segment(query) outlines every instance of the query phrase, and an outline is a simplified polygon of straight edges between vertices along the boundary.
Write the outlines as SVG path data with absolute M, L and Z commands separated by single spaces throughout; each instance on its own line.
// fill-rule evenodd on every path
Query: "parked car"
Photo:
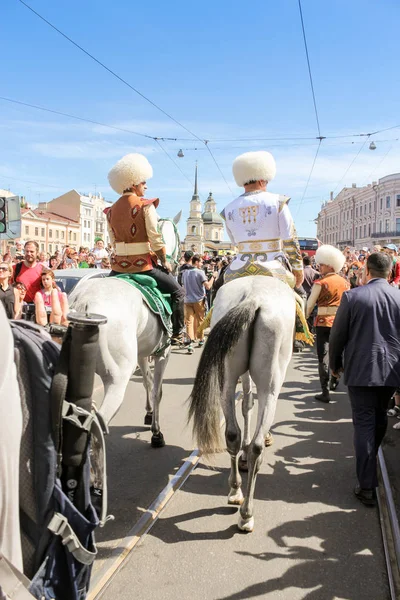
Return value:
M 68 297 L 74 289 L 84 281 L 94 278 L 103 278 L 108 276 L 111 270 L 101 269 L 87 269 L 66 269 L 54 270 L 55 280 L 61 291 L 66 293 Z

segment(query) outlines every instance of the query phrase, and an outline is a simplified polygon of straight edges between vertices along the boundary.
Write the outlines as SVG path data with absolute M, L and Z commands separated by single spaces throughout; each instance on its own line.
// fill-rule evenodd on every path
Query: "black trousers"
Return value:
M 157 283 L 158 289 L 163 293 L 171 295 L 172 307 L 172 317 L 173 336 L 179 335 L 184 330 L 184 291 L 172 274 L 161 268 L 154 268 L 144 272 L 142 274 L 152 277 Z M 111 271 L 109 276 L 113 276 L 121 274 L 114 271 Z
M 316 346 L 318 361 L 319 376 L 322 390 L 327 390 L 329 383 L 329 340 L 331 331 L 331 327 L 320 326 L 316 326 Z
M 381 386 L 374 387 L 354 386 L 348 386 L 348 390 L 351 404 L 354 430 L 354 445 L 356 457 L 356 473 L 361 488 L 369 490 L 377 487 L 377 461 L 376 457 L 387 428 L 387 410 L 389 402 L 396 388 Z

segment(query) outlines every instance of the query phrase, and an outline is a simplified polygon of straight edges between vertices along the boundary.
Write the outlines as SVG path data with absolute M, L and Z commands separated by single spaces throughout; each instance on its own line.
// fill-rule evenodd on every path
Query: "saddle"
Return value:
M 116 275 L 116 278 L 124 281 L 139 290 L 142 295 L 144 301 L 150 310 L 158 316 L 169 337 L 172 333 L 172 329 L 171 316 L 172 312 L 171 305 L 171 296 L 168 294 L 164 294 L 158 289 L 156 281 L 151 277 L 142 273 L 125 273 Z

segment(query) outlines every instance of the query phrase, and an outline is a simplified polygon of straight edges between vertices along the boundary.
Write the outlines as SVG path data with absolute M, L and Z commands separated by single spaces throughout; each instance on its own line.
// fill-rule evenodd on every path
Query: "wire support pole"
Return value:
M 202 142 L 205 142 L 194 133 L 145 95 L 98 59 L 73 40 L 35 10 L 23 0 L 17 0 L 23 5 L 44 22 L 63 37 L 100 66 L 133 91 L 180 127 L 187 131 L 192 136 Z
M 321 138 L 318 145 L 311 168 L 305 188 L 301 199 L 299 204 L 297 208 L 296 214 L 296 218 L 297 216 L 301 207 L 310 182 L 316 162 L 318 156 L 322 141 L 323 138 Z
M 309 57 L 307 42 L 305 31 L 303 16 L 302 11 L 301 0 L 298 0 L 298 4 L 300 13 L 301 22 L 303 37 L 305 49 L 307 61 L 309 76 L 311 88 L 313 100 L 316 119 L 319 138 L 320 140 L 325 139 L 321 135 L 319 120 L 314 88 L 312 75 Z
M 222 171 L 210 148 L 209 145 L 209 141 L 205 139 L 204 143 L 214 162 L 224 181 L 232 195 L 234 197 L 235 195 L 231 188 Z

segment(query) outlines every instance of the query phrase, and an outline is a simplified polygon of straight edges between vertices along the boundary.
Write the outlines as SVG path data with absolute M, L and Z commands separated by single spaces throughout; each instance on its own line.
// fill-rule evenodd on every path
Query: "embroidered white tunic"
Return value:
M 227 232 L 231 240 L 238 248 L 238 254 L 229 267 L 230 275 L 251 274 L 262 274 L 263 270 L 282 270 L 282 263 L 279 259 L 286 255 L 294 273 L 301 272 L 303 268 L 300 250 L 292 217 L 288 205 L 289 197 L 264 191 L 257 191 L 243 194 L 227 205 L 221 214 L 225 220 Z

